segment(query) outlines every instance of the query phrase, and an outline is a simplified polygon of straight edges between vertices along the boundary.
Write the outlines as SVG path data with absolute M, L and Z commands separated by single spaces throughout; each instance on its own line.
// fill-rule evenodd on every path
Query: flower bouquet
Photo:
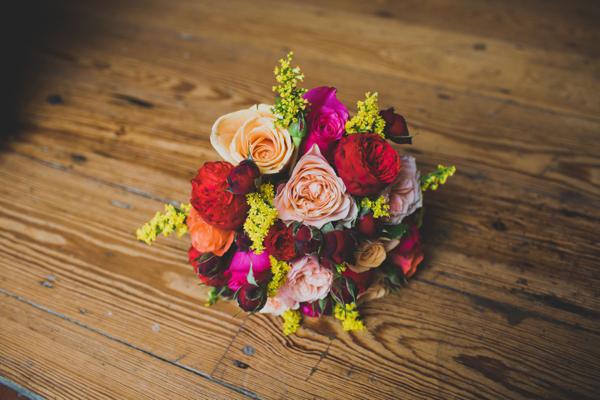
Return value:
M 423 259 L 423 246 L 419 232 L 423 211 L 423 192 L 429 188 L 434 190 L 455 172 L 455 167 L 438 166 L 438 170 L 421 177 L 413 157 L 401 154 L 387 140 L 400 144 L 411 144 L 412 137 L 402 116 L 390 109 L 379 111 L 377 94 L 366 94 L 366 100 L 358 102 L 358 113 L 351 118 L 345 106 L 336 97 L 337 88 L 319 87 L 308 91 L 297 86 L 304 78 L 299 69 L 291 67 L 291 53 L 274 69 L 278 85 L 273 88 L 277 93 L 275 106 L 259 105 L 224 115 L 215 122 L 210 136 L 211 144 L 225 161 L 206 162 L 192 181 L 191 204 L 165 205 L 165 214 L 157 213 L 153 219 L 137 231 L 137 237 L 150 245 L 161 231 L 165 236 L 176 231 L 179 238 L 189 229 L 191 240 L 189 260 L 200 280 L 210 288 L 207 306 L 223 297 L 235 299 L 242 311 L 279 314 L 284 318 L 283 330 L 286 335 L 296 332 L 303 316 L 314 317 L 333 315 L 341 321 L 344 330 L 362 330 L 366 328 L 356 308 L 363 302 L 377 299 L 402 287 Z

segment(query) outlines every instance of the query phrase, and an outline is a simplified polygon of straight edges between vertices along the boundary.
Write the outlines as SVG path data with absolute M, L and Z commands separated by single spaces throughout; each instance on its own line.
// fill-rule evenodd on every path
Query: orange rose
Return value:
M 191 208 L 188 216 L 187 223 L 190 232 L 191 240 L 193 247 L 201 253 L 206 253 L 211 252 L 217 256 L 222 256 L 230 247 L 234 239 L 235 231 L 226 231 L 215 228 L 203 221 L 200 216 L 194 208 Z
M 304 155 L 300 159 L 296 165 L 288 182 L 279 186 L 273 203 L 277 209 L 281 219 L 287 224 L 297 221 L 309 226 L 313 226 L 320 229 L 329 222 L 341 220 L 349 223 L 357 216 L 358 208 L 352 196 L 347 193 L 345 184 L 336 174 L 334 170 L 321 154 L 318 145 L 314 146 Z
M 270 112 L 270 106 L 262 104 L 246 110 L 237 111 L 220 117 L 213 126 L 211 136 L 211 143 L 217 152 L 227 161 L 235 165 L 248 158 L 249 153 L 263 174 L 274 174 L 280 172 L 290 163 L 294 150 L 294 145 L 288 131 L 274 126 L 275 115 Z

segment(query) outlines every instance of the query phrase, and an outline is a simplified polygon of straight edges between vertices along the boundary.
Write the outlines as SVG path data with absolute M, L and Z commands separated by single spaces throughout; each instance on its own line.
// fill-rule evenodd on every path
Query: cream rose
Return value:
M 351 221 L 356 218 L 358 208 L 352 196 L 347 193 L 345 185 L 322 155 L 317 145 L 313 145 L 311 149 L 299 159 L 288 182 L 279 186 L 273 203 L 277 209 L 281 219 L 287 224 L 297 221 L 320 229 L 328 222 L 342 220 L 349 227 Z
M 259 168 L 262 174 L 274 174 L 280 172 L 290 163 L 294 150 L 294 145 L 288 131 L 274 126 L 275 115 L 270 112 L 270 106 L 262 104 L 254 106 L 247 110 L 240 110 L 220 117 L 213 126 L 210 138 L 212 145 L 222 158 L 235 165 L 248 158 L 249 153 Z
M 266 313 L 276 315 L 280 315 L 289 310 L 295 310 L 299 308 L 299 302 L 291 299 L 286 295 L 281 293 L 281 288 L 276 296 L 272 298 L 268 298 L 263 308 L 258 312 L 262 313 Z
M 386 257 L 386 249 L 383 243 L 379 241 L 369 241 L 371 242 L 362 241 L 359 245 L 356 252 L 354 253 L 355 257 L 355 264 L 353 265 L 348 264 L 348 266 L 353 272 L 360 273 L 364 272 L 372 268 L 376 268 L 382 264 Z
M 388 199 L 390 217 L 384 218 L 384 223 L 389 224 L 397 224 L 401 222 L 403 218 L 411 214 L 423 205 L 423 198 L 419 183 L 419 173 L 417 169 L 415 158 L 411 156 L 400 155 L 402 163 L 402 169 L 394 182 L 383 190 L 382 194 Z
M 291 263 L 291 268 L 287 276 L 286 282 L 283 287 L 279 289 L 282 295 L 286 296 L 298 302 L 311 302 L 325 298 L 329 292 L 333 282 L 333 272 L 328 268 L 323 267 L 319 264 L 317 255 L 311 255 L 299 259 Z

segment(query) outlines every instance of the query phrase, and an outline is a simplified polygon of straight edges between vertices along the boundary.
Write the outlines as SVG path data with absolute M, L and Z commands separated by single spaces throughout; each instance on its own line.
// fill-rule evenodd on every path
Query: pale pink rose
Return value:
M 250 155 L 259 168 L 262 174 L 275 174 L 286 168 L 290 163 L 295 148 L 288 130 L 273 126 L 276 116 L 269 111 L 269 106 L 262 104 L 246 110 L 237 111 L 220 117 L 213 126 L 210 139 L 213 146 L 220 156 L 234 165 L 238 164 Z
M 280 315 L 289 310 L 295 310 L 299 308 L 299 302 L 291 299 L 286 295 L 282 293 L 280 289 L 275 297 L 271 298 L 267 298 L 265 305 L 259 312 L 262 313 L 266 313 L 276 315 Z
M 388 210 L 390 217 L 384 218 L 384 224 L 397 224 L 401 222 L 403 218 L 411 214 L 423 205 L 423 198 L 419 183 L 419 174 L 414 157 L 401 155 L 400 156 L 402 163 L 402 169 L 395 181 L 383 190 L 382 194 L 387 198 L 390 209 Z
M 291 263 L 291 268 L 288 273 L 286 282 L 283 287 L 279 289 L 282 294 L 287 296 L 291 299 L 300 302 L 311 302 L 325 298 L 329 292 L 333 281 L 333 272 L 328 268 L 320 266 L 317 255 L 310 255 L 299 259 Z
M 313 226 L 320 229 L 327 223 L 340 220 L 344 221 L 349 227 L 351 221 L 356 218 L 358 208 L 352 196 L 346 192 L 346 187 L 341 178 L 337 176 L 334 170 L 321 154 L 318 145 L 314 146 L 298 161 L 287 183 L 279 186 L 274 200 L 274 204 L 278 211 L 281 219 L 288 225 L 295 221 L 301 222 L 305 225 Z

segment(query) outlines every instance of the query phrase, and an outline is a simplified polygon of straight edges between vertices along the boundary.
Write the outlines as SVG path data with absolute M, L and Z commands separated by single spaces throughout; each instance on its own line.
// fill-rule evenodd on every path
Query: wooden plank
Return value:
M 392 295 L 380 301 L 366 304 L 363 308 L 367 332 L 345 333 L 333 318 L 321 320 L 308 319 L 296 335 L 283 339 L 277 331 L 280 318 L 264 316 L 248 319 L 212 377 L 229 382 L 243 382 L 245 387 L 267 397 L 301 398 L 420 398 L 553 398 L 574 399 L 595 398 L 600 388 L 595 374 L 600 356 L 597 346 L 591 344 L 599 342 L 600 332 L 583 331 L 574 326 L 567 326 L 532 312 L 494 302 L 484 303 L 479 296 L 472 296 L 419 281 L 413 281 L 400 295 Z M 524 316 L 515 324 L 507 321 L 507 314 L 520 312 Z M 256 350 L 252 356 L 243 354 L 243 346 L 251 346 Z M 285 359 L 285 368 L 272 368 L 280 362 Z
M 76 176 L 10 153 L 0 156 L 2 179 L 0 186 L 0 252 L 3 261 L 0 270 L 0 288 L 52 309 L 58 313 L 171 361 L 184 360 L 185 365 L 206 374 L 211 373 L 242 323 L 241 319 L 232 319 L 237 307 L 225 302 L 209 309 L 205 307 L 206 289 L 202 287 L 187 261 L 188 241 L 164 238 L 151 247 L 135 240 L 135 228 L 161 203 L 87 178 Z
M 1 307 L 0 322 L 0 376 L 28 388 L 44 398 L 77 399 L 75 398 L 98 399 L 149 398 L 224 399 L 242 398 L 253 394 L 228 388 L 195 371 L 183 368 L 125 343 L 117 341 L 103 333 L 87 329 L 67 318 L 41 309 L 13 296 L 0 294 Z
M 125 8 L 117 15 L 96 5 L 72 6 L 68 12 L 84 35 L 67 38 L 71 46 L 80 47 L 83 39 L 86 45 L 111 42 L 120 53 L 136 52 L 127 45 L 134 36 L 143 44 L 142 51 L 152 58 L 160 54 L 186 69 L 202 70 L 205 65 L 220 63 L 224 71 L 230 71 L 224 60 L 237 64 L 237 70 L 242 69 L 246 61 L 259 49 L 277 55 L 282 47 L 292 48 L 305 57 L 321 62 L 327 60 L 330 70 L 343 66 L 352 66 L 367 74 L 385 73 L 401 79 L 408 79 L 452 89 L 477 91 L 493 97 L 508 98 L 524 103 L 595 117 L 600 105 L 595 92 L 600 84 L 594 75 L 599 63 L 596 58 L 571 52 L 564 52 L 532 46 L 523 51 L 517 44 L 485 37 L 486 52 L 478 51 L 473 45 L 481 42 L 481 37 L 464 34 L 383 18 L 370 14 L 358 14 L 339 8 L 333 12 L 322 6 L 260 0 L 251 6 L 244 2 L 221 2 L 201 3 L 190 1 L 177 3 L 177 7 L 159 2 L 147 2 L 144 7 Z M 205 46 L 222 48 L 216 54 L 203 50 Z M 175 46 L 157 48 L 166 38 Z M 118 34 L 107 32 L 106 25 L 118 30 Z M 257 7 L 271 12 L 254 14 Z M 112 36 L 110 40 L 100 38 L 107 33 Z M 194 53 L 211 56 L 194 57 Z M 182 44 L 175 40 L 179 34 Z M 217 57 L 221 52 L 229 56 Z M 79 26 L 85 20 L 85 29 Z M 188 60 L 183 57 L 187 52 Z

